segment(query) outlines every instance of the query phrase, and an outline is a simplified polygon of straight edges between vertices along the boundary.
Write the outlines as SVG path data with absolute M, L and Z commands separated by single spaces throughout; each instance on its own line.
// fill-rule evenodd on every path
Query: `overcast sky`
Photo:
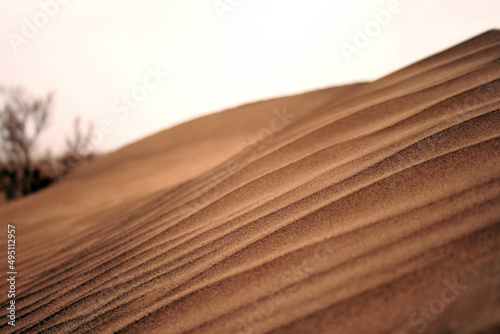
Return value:
M 102 128 L 102 138 L 96 139 L 96 151 L 109 151 L 189 119 L 251 101 L 348 83 L 375 79 L 490 29 L 500 27 L 500 0 L 409 0 L 394 1 L 280 0 L 200 0 L 141 1 L 137 0 L 60 0 L 22 1 L 0 0 L 0 86 L 22 86 L 35 95 L 55 94 L 55 103 L 50 125 L 39 148 L 51 147 L 55 154 L 64 149 L 64 136 L 71 133 L 73 119 L 78 115 Z

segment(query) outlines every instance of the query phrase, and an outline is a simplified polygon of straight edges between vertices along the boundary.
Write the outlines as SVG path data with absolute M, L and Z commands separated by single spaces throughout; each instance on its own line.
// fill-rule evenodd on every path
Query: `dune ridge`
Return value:
M 500 167 L 500 31 L 495 29 L 370 83 L 362 83 L 253 103 L 193 120 L 134 143 L 81 168 L 63 182 L 34 195 L 0 207 L 0 216 L 18 228 L 19 273 L 16 328 L 8 328 L 6 316 L 1 319 L 2 332 L 25 333 L 37 332 L 164 333 L 196 332 L 211 333 L 360 333 L 375 332 L 414 333 L 425 325 L 426 332 L 494 332 L 500 330 Z M 439 299 L 450 282 L 459 282 L 460 294 L 430 321 L 418 312 Z M 286 125 L 273 130 L 279 119 Z M 8 305 L 3 294 L 0 307 Z

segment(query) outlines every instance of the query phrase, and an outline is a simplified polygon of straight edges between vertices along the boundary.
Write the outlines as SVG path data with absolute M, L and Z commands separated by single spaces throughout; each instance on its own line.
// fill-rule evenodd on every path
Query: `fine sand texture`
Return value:
M 82 166 L 60 182 L 33 195 L 0 206 L 2 249 L 7 250 L 7 223 L 16 226 L 16 327 L 8 326 L 6 315 L 8 282 L 0 279 L 1 333 L 341 333 L 500 333 L 500 30 L 490 31 L 373 82 L 354 84 L 253 103 L 196 119 L 146 138 Z M 8 270 L 6 254 L 0 266 L 3 278 Z

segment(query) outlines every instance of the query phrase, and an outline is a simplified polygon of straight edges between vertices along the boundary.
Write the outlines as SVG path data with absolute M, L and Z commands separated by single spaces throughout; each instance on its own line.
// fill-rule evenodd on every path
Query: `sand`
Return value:
M 61 182 L 38 193 L 0 206 L 1 223 L 16 225 L 16 327 L 8 326 L 6 313 L 8 284 L 2 279 L 0 301 L 2 311 L 1 332 L 192 333 L 492 333 L 500 331 L 500 31 L 490 31 L 373 82 L 355 84 L 253 103 L 196 119 L 164 131 L 86 164 Z M 6 230 L 0 236 L 6 249 Z M 6 257 L 0 268 L 7 273 Z

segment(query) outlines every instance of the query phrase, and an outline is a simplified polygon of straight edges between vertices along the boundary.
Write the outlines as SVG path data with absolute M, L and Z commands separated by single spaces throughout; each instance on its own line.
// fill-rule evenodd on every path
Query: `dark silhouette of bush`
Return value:
M 5 193 L 5 195 L 8 200 L 13 199 L 19 196 L 19 192 L 23 195 L 27 195 L 39 191 L 54 182 L 55 178 L 43 174 L 41 170 L 37 167 L 32 171 L 25 169 L 23 170 L 22 174 L 14 170 L 7 167 L 2 167 L 0 170 L 0 191 Z
M 80 119 L 76 118 L 74 124 L 74 133 L 72 137 L 66 137 L 67 150 L 62 157 L 63 170 L 55 171 L 54 164 L 61 164 L 57 161 L 49 157 L 44 161 L 35 161 L 33 155 L 34 148 L 38 142 L 39 136 L 46 128 L 52 107 L 52 97 L 49 93 L 46 97 L 36 98 L 29 95 L 21 88 L 13 88 L 7 89 L 0 86 L 0 96 L 4 106 L 0 106 L 0 192 L 5 192 L 7 199 L 12 199 L 18 196 L 24 196 L 40 190 L 53 182 L 55 178 L 59 178 L 85 161 L 91 160 L 95 155 L 87 150 L 94 127 L 90 121 L 87 132 L 80 129 Z M 49 165 L 53 168 L 39 169 L 40 163 Z
M 16 197 L 16 192 L 18 188 L 18 179 L 15 171 L 10 170 L 6 167 L 2 167 L 0 170 L 0 190 L 1 190 L 6 193 L 6 198 L 8 199 L 12 199 Z

